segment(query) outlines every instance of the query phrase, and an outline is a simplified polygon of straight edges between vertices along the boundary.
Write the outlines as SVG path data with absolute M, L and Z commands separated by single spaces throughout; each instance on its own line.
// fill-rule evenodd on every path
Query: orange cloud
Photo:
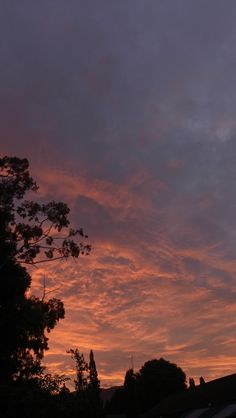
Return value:
M 134 356 L 136 370 L 148 359 L 162 356 L 180 365 L 189 376 L 198 377 L 202 374 L 208 380 L 233 371 L 235 366 L 233 351 L 232 333 L 236 323 L 235 317 L 236 303 L 228 297 L 229 291 L 236 291 L 235 284 L 224 279 L 227 275 L 232 278 L 236 271 L 236 262 L 221 255 L 221 243 L 211 242 L 202 243 L 202 237 L 196 234 L 188 245 L 174 241 L 166 225 L 157 224 L 155 229 L 145 229 L 144 213 L 151 219 L 161 217 L 162 213 L 152 204 L 153 195 L 148 191 L 149 198 L 145 198 L 145 190 L 156 189 L 147 171 L 132 177 L 128 183 L 115 186 L 112 183 L 46 169 L 40 174 L 41 196 L 49 199 L 53 190 L 54 196 L 70 202 L 74 220 L 76 213 L 76 199 L 80 196 L 84 196 L 104 208 L 111 217 L 110 229 L 105 234 L 96 234 L 91 256 L 85 258 L 81 257 L 77 262 L 70 261 L 49 264 L 32 269 L 33 279 L 32 292 L 41 295 L 45 275 L 48 296 L 60 297 L 64 302 L 66 310 L 66 317 L 50 334 L 50 349 L 45 356 L 45 363 L 51 370 L 73 376 L 73 364 L 66 350 L 77 347 L 86 354 L 91 348 L 94 350 L 102 385 L 121 384 L 123 380 L 125 371 L 130 365 L 130 355 Z M 178 219 L 178 225 L 173 214 L 171 226 L 188 238 L 195 233 L 186 223 L 184 219 Z M 157 182 L 157 196 L 167 190 Z M 85 213 L 87 208 L 87 200 L 83 201 Z M 95 214 L 88 209 L 88 217 Z M 119 230 L 125 226 L 127 230 Z

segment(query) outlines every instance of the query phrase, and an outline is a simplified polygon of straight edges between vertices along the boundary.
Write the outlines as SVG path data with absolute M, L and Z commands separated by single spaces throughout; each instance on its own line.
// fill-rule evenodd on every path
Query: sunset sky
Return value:
M 30 270 L 33 276 L 32 293 L 42 296 L 44 275 L 49 295 L 63 299 L 67 316 L 51 333 L 45 361 L 51 371 L 73 375 L 73 363 L 66 350 L 77 347 L 86 355 L 93 349 L 102 387 L 122 383 L 125 371 L 131 366 L 132 355 L 136 371 L 146 360 L 163 357 L 181 366 L 188 376 L 198 379 L 202 375 L 207 381 L 236 371 L 236 78 L 236 0 L 2 0 L 0 6 L 0 115 L 0 154 L 29 158 L 31 172 L 40 187 L 37 199 L 66 201 L 71 207 L 71 226 L 83 226 L 93 247 L 91 255 L 74 261 L 42 265 Z

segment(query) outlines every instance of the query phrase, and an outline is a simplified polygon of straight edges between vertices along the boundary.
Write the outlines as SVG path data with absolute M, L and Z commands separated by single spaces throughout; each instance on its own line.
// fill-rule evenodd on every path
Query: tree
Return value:
M 75 388 L 78 393 L 87 390 L 92 397 L 99 398 L 100 392 L 100 381 L 99 381 L 93 352 L 94 351 L 90 350 L 89 359 L 89 363 L 86 362 L 83 354 L 77 349 L 71 349 L 67 351 L 75 362 L 76 374 L 75 384 Z
M 35 384 L 38 385 L 39 389 L 43 391 L 45 391 L 51 395 L 57 395 L 63 393 L 68 393 L 69 389 L 65 387 L 65 382 L 66 382 L 71 379 L 69 378 L 64 375 L 53 374 L 47 373 L 48 374 L 42 373 L 43 374 L 39 375 L 37 379 L 35 379 Z
M 199 380 L 200 385 L 204 385 L 205 383 L 205 379 L 201 376 Z
M 134 372 L 133 368 L 126 370 L 126 373 L 124 381 L 123 391 L 123 395 L 125 410 L 127 417 L 136 417 L 138 413 L 138 408 L 137 391 L 136 380 L 137 376 Z
M 36 183 L 29 174 L 29 164 L 27 159 L 21 159 L 14 157 L 5 157 L 0 159 L 0 199 L 1 231 L 1 238 L 5 245 L 4 259 L 3 264 L 12 259 L 25 263 L 32 264 L 41 263 L 46 261 L 71 257 L 77 258 L 81 254 L 89 254 L 91 250 L 91 246 L 82 242 L 77 242 L 72 238 L 79 237 L 86 239 L 87 237 L 82 228 L 76 229 L 69 228 L 70 223 L 68 218 L 69 208 L 65 203 L 52 201 L 46 204 L 42 204 L 29 200 L 25 200 L 19 204 L 27 191 L 37 191 L 38 187 Z M 66 235 L 58 234 L 63 230 L 67 231 Z
M 68 350 L 75 362 L 76 370 L 75 389 L 76 389 L 78 412 L 79 416 L 87 418 L 99 418 L 103 417 L 102 403 L 100 399 L 100 380 L 99 382 L 93 351 L 90 351 L 89 359 L 89 363 L 86 362 L 83 354 L 76 348 Z
M 190 377 L 189 380 L 189 386 L 191 389 L 195 388 L 196 385 L 195 384 L 194 378 Z
M 186 376 L 180 367 L 162 358 L 158 360 L 156 359 L 148 361 L 142 366 L 138 373 L 134 373 L 133 369 L 128 370 L 126 373 L 123 387 L 119 387 L 115 392 L 112 398 L 106 406 L 106 412 L 109 414 L 115 414 L 122 413 L 131 418 L 138 416 L 147 410 L 150 409 L 166 397 L 172 394 L 187 389 Z
M 70 353 L 75 362 L 76 372 L 76 378 L 74 382 L 75 383 L 75 387 L 77 394 L 80 394 L 86 390 L 88 386 L 87 376 L 88 366 L 87 362 L 85 360 L 83 353 L 79 353 L 81 352 L 77 348 L 75 349 L 71 349 L 66 352 Z
M 168 361 L 162 358 L 158 359 L 160 360 L 155 359 L 146 362 L 137 375 L 136 381 L 137 383 L 137 396 L 139 403 L 139 407 L 142 412 L 152 407 L 159 402 L 164 398 L 172 394 L 186 389 L 186 376 L 182 369 L 175 364 Z
M 0 298 L 0 382 L 9 382 L 28 379 L 38 375 L 42 372 L 41 361 L 45 352 L 48 348 L 48 338 L 45 332 L 50 332 L 60 319 L 64 318 L 64 307 L 61 300 L 54 298 L 47 300 L 41 300 L 33 296 L 28 297 L 27 293 L 31 285 L 31 277 L 22 264 L 32 264 L 71 257 L 77 258 L 81 254 L 89 254 L 91 247 L 80 242 L 73 241 L 76 237 L 87 238 L 82 229 L 74 230 L 69 228 L 69 222 L 68 218 L 69 210 L 68 206 L 61 202 L 50 202 L 46 204 L 40 204 L 33 201 L 23 200 L 27 192 L 37 192 L 38 186 L 29 173 L 29 164 L 27 160 L 14 157 L 2 157 L 0 161 Z M 66 235 L 62 235 L 63 231 L 67 231 Z
M 88 368 L 89 372 L 88 379 L 88 386 L 94 393 L 99 395 L 100 389 L 100 382 L 98 378 L 98 374 L 97 372 L 96 365 L 94 357 L 94 354 L 92 350 L 90 350 L 89 359 L 89 363 Z
M 88 384 L 87 393 L 90 405 L 91 405 L 94 412 L 92 415 L 95 418 L 96 416 L 99 417 L 102 415 L 102 403 L 100 397 L 100 382 L 98 378 L 98 375 L 95 361 L 94 354 L 92 350 L 90 350 L 89 358 L 88 371 Z

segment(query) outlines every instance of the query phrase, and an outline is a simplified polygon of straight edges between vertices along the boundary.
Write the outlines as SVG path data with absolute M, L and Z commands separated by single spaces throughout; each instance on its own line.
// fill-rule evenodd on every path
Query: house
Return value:
M 232 374 L 200 385 L 177 394 L 168 397 L 163 400 L 153 408 L 142 415 L 142 418 L 212 418 L 210 417 L 219 418 L 236 417 L 236 374 Z

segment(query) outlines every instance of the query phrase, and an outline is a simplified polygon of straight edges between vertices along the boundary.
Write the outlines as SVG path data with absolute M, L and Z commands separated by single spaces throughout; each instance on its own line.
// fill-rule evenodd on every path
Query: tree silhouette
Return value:
M 168 361 L 162 358 L 158 359 L 160 360 L 155 359 L 146 362 L 137 375 L 137 387 L 138 397 L 140 408 L 143 411 L 150 408 L 156 404 L 162 399 L 169 395 L 183 390 L 187 388 L 186 381 L 186 376 L 182 369 L 175 364 Z
M 148 361 L 142 366 L 138 373 L 134 373 L 133 369 L 129 369 L 126 373 L 124 383 L 124 385 L 116 390 L 111 400 L 106 405 L 106 412 L 109 414 L 126 414 L 127 418 L 136 417 L 157 404 L 163 399 L 169 395 L 187 389 L 186 376 L 182 369 L 175 364 L 168 361 L 162 358 L 158 360 L 156 359 Z
M 5 236 L 1 234 L 1 238 L 5 238 L 8 244 L 3 263 L 12 258 L 22 263 L 35 264 L 53 260 L 71 257 L 76 258 L 81 254 L 89 254 L 91 249 L 91 245 L 75 241 L 75 238 L 87 239 L 82 228 L 78 229 L 69 228 L 70 223 L 68 217 L 70 210 L 66 203 L 52 201 L 46 204 L 42 204 L 29 200 L 25 200 L 19 203 L 23 198 L 27 191 L 34 192 L 38 190 L 38 186 L 29 173 L 29 164 L 27 159 L 21 159 L 14 157 L 5 157 L 0 159 L 0 213 L 4 218 L 4 226 Z M 61 232 L 66 230 L 65 236 Z
M 78 395 L 79 394 L 83 392 L 87 389 L 88 385 L 87 374 L 88 369 L 88 365 L 86 361 L 85 360 L 83 353 L 79 353 L 81 352 L 77 348 L 75 349 L 71 349 L 66 352 L 70 353 L 75 362 L 76 374 L 76 378 L 74 382 L 75 384 L 75 389 Z
M 102 415 L 102 403 L 100 397 L 100 382 L 98 378 L 98 375 L 95 361 L 94 354 L 92 350 L 90 350 L 89 358 L 88 371 L 88 388 L 87 393 L 90 405 L 91 405 L 93 412 L 92 416 L 95 418 L 96 416 L 99 417 Z
M 100 387 L 100 382 L 98 378 L 98 374 L 97 372 L 96 365 L 94 357 L 94 354 L 92 350 L 90 350 L 89 359 L 88 372 L 89 370 L 88 381 L 88 386 L 94 394 L 98 394 L 99 397 Z
M 205 381 L 203 377 L 201 376 L 199 380 L 200 385 L 204 385 L 205 383 Z
M 31 278 L 22 263 L 34 264 L 38 262 L 51 261 L 59 258 L 78 257 L 80 253 L 89 253 L 91 246 L 76 242 L 71 238 L 79 236 L 86 238 L 82 229 L 76 230 L 68 229 L 69 225 L 68 215 L 70 210 L 67 205 L 63 203 L 50 202 L 46 204 L 41 204 L 23 199 L 26 193 L 37 191 L 38 186 L 29 174 L 29 164 L 27 160 L 14 157 L 0 158 L 0 273 L 1 277 L 0 286 L 0 382 L 10 382 L 29 379 L 42 373 L 41 361 L 45 352 L 48 348 L 48 338 L 45 332 L 50 332 L 60 319 L 64 318 L 64 308 L 61 300 L 53 298 L 46 301 L 27 294 L 31 284 Z M 68 231 L 65 236 L 61 236 L 62 230 Z
M 137 416 L 138 408 L 137 389 L 136 382 L 137 375 L 135 374 L 133 369 L 131 368 L 126 371 L 124 382 L 123 391 L 123 396 L 124 400 L 125 410 L 127 417 L 135 417 Z
M 78 412 L 79 416 L 84 416 L 87 418 L 99 418 L 103 416 L 102 403 L 100 399 L 100 381 L 99 381 L 95 362 L 94 355 L 92 349 L 90 352 L 89 359 L 89 363 L 86 362 L 83 354 L 77 349 L 71 349 L 67 351 L 75 361 L 76 375 L 75 384 Z
M 195 388 L 196 385 L 195 384 L 194 378 L 190 377 L 189 380 L 189 387 L 191 388 Z

